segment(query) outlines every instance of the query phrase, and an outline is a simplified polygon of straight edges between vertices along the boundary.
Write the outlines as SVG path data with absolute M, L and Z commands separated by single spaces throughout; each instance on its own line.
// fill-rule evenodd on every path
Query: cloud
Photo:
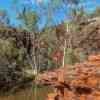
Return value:
M 38 4 L 39 3 L 40 3 L 44 0 L 36 0 Z

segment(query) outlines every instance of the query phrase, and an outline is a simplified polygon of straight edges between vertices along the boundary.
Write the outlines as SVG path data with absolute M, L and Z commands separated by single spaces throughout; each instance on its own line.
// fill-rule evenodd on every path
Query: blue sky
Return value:
M 47 14 L 46 10 L 40 9 L 42 7 L 45 9 L 49 8 L 48 7 L 48 1 L 49 1 L 51 0 L 15 0 L 19 2 L 17 4 L 16 6 L 18 10 L 22 9 L 24 4 L 24 6 L 31 6 L 41 17 L 39 22 L 38 22 L 40 27 L 43 27 L 46 22 L 46 18 L 47 18 L 46 14 Z M 11 20 L 11 25 L 14 26 L 18 25 L 19 21 L 17 20 L 16 19 L 16 9 L 14 9 L 14 7 L 12 5 L 12 0 L 0 0 L 0 9 L 2 10 L 6 10 Z M 58 23 L 60 23 L 62 19 L 63 20 L 66 16 L 66 10 L 65 4 L 61 3 L 61 5 L 57 8 L 59 9 L 55 9 L 55 11 L 52 16 L 52 18 L 55 24 Z M 86 0 L 85 4 L 84 2 L 83 4 L 86 10 L 89 12 L 93 11 L 97 5 L 100 5 L 100 0 Z M 31 3 L 29 2 L 31 1 Z M 65 9 L 63 9 L 64 7 Z

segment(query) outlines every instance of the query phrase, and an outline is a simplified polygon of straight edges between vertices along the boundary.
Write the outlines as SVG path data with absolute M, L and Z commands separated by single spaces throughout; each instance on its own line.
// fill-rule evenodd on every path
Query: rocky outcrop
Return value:
M 38 78 L 39 82 L 45 85 L 49 85 L 53 87 L 54 89 L 54 93 L 52 93 L 48 94 L 48 98 L 45 100 L 100 100 L 100 54 L 96 55 L 90 55 L 88 58 L 88 60 L 82 63 L 78 63 L 72 66 L 73 65 L 67 65 L 64 67 L 53 71 L 47 72 L 44 73 L 39 75 Z
M 94 19 L 92 19 L 86 22 L 89 22 L 84 24 L 85 25 L 80 25 L 81 28 L 80 31 L 75 33 L 75 31 L 72 35 L 72 40 L 73 48 L 83 48 L 84 50 L 87 54 L 91 54 L 91 52 L 100 52 L 100 44 L 99 46 L 100 40 L 100 17 Z

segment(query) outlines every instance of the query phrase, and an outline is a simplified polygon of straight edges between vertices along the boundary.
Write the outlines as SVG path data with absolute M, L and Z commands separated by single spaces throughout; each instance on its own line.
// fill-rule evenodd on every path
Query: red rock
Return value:
M 53 71 L 45 72 L 45 73 L 40 75 L 40 80 L 48 80 L 48 82 L 52 82 L 49 84 L 55 85 L 53 86 L 57 88 L 56 93 L 54 93 L 51 95 L 49 95 L 47 100 L 54 100 L 55 94 L 58 95 L 59 100 L 100 100 L 100 91 L 97 90 L 100 90 L 100 71 L 99 73 L 100 69 L 100 54 L 98 55 L 90 55 L 87 61 L 83 62 L 84 63 L 79 63 L 72 66 L 73 65 L 65 65 L 64 68 L 60 68 L 55 70 L 55 71 L 51 72 Z M 70 80 L 70 79 L 69 75 L 70 76 L 73 75 L 72 77 L 75 77 Z M 81 89 L 80 92 L 78 92 L 77 87 Z M 86 90 L 82 90 L 82 88 L 85 88 Z M 88 90 L 88 89 L 90 89 L 90 93 Z

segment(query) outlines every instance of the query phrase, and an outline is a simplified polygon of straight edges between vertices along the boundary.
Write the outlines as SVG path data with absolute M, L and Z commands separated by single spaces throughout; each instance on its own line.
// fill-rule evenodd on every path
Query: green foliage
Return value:
M 26 68 L 30 68 L 30 65 L 28 61 L 27 60 L 26 55 L 27 55 L 25 51 L 26 51 L 26 48 L 23 47 L 17 48 L 16 44 L 16 40 L 13 38 L 10 38 L 6 39 L 0 39 L 0 58 L 4 57 L 2 58 L 4 58 L 3 61 L 4 59 L 6 64 L 6 61 L 10 63 L 7 64 L 10 66 L 12 66 L 13 63 L 16 63 L 15 66 L 17 65 L 22 69 Z
M 77 60 L 77 59 L 74 54 L 73 49 L 69 48 L 66 49 L 65 59 L 65 63 L 68 64 L 73 64 L 78 61 Z
M 46 43 L 47 46 L 45 47 L 41 47 L 40 50 L 41 54 L 40 55 L 40 59 L 43 59 L 41 60 L 40 61 L 41 69 L 44 70 L 44 69 L 48 69 L 52 66 L 52 62 L 50 58 L 51 57 L 49 57 L 53 47 L 54 46 L 52 42 L 55 42 L 52 40 L 56 38 L 55 37 L 52 32 L 51 28 L 45 27 L 40 34 L 41 34 L 40 39 L 41 41 Z
M 29 31 L 35 30 L 36 28 L 37 20 L 37 16 L 35 12 L 30 9 L 28 9 L 24 8 L 22 12 L 18 14 L 18 15 L 17 17 L 20 21 L 21 19 L 22 25 L 21 27 L 26 30 Z
M 66 64 L 75 64 L 75 63 L 84 61 L 86 59 L 86 55 L 85 54 L 83 50 L 82 52 L 82 50 L 78 48 L 76 49 L 66 48 L 65 61 Z
M 5 55 L 10 56 L 14 53 L 16 56 L 16 50 L 12 50 L 15 48 L 13 48 L 14 44 L 13 46 L 13 40 L 11 39 L 6 40 L 0 39 L 0 49 L 1 47 L 0 51 L 0 55 L 4 55 L 3 56 Z
M 21 13 L 19 13 L 17 18 L 20 20 L 21 20 L 22 23 L 21 28 L 27 31 L 32 33 L 31 37 L 29 37 L 26 39 L 31 38 L 30 41 L 31 39 L 34 44 L 36 40 L 37 41 L 38 41 L 39 37 L 37 36 L 40 34 L 35 34 L 35 33 L 37 30 L 37 20 L 38 18 L 36 12 L 32 11 L 32 9 L 27 9 L 25 6 Z M 32 48 L 31 53 L 30 55 L 34 55 L 31 57 L 29 55 L 29 58 L 31 61 L 30 60 L 31 66 L 32 69 L 37 67 L 38 66 L 39 66 L 38 62 L 39 64 L 39 58 L 38 57 L 39 53 L 38 55 L 39 50 L 38 46 L 36 49 L 34 45 L 34 47 L 32 46 L 29 47 L 31 50 Z M 35 43 L 37 44 L 39 43 Z
M 4 92 L 2 91 L 6 92 L 13 88 L 16 84 L 18 84 L 24 80 L 25 78 L 26 80 L 26 76 L 24 75 L 24 71 L 28 66 L 28 69 L 30 65 L 26 58 L 25 48 L 21 47 L 22 48 L 18 48 L 16 44 L 17 44 L 18 41 L 14 40 L 16 39 L 12 37 L 6 38 L 2 37 L 1 39 L 0 37 L 0 85 L 2 85 L 0 92 Z

